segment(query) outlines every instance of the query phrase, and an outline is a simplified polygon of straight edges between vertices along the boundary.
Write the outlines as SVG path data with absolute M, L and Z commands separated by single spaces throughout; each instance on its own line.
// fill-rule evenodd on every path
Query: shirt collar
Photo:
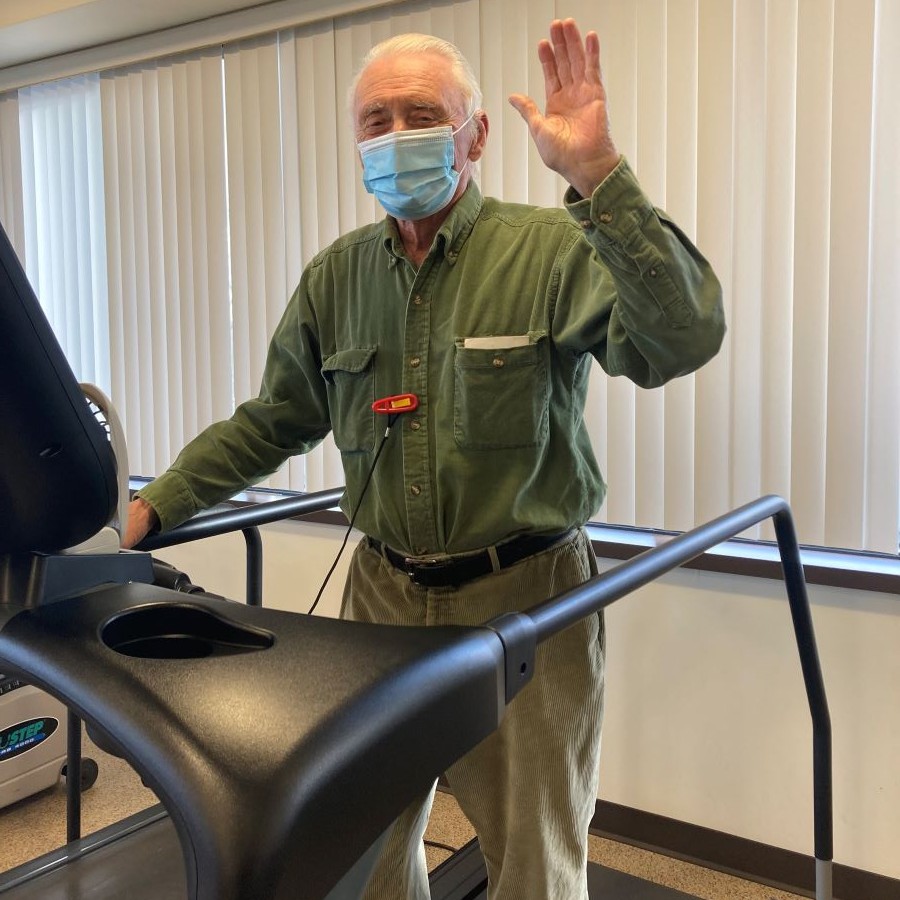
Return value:
M 437 246 L 437 252 L 442 254 L 450 265 L 454 266 L 463 245 L 471 233 L 483 207 L 483 197 L 478 186 L 471 178 L 465 191 L 452 208 L 449 214 L 438 230 L 435 239 Z M 383 231 L 382 242 L 389 258 L 389 264 L 392 268 L 404 255 L 403 247 L 395 219 L 387 215 L 383 222 Z

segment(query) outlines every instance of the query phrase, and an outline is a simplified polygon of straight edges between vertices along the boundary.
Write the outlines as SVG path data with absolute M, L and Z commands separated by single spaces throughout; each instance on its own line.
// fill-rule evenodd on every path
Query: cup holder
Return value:
M 107 647 L 126 656 L 149 659 L 196 659 L 231 655 L 267 649 L 274 644 L 274 635 L 269 632 L 231 621 L 202 607 L 179 603 L 162 603 L 133 608 L 118 614 L 101 627 L 101 639 Z

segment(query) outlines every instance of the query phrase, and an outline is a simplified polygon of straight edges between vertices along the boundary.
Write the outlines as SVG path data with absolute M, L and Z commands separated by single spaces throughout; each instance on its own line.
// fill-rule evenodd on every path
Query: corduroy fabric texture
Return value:
M 447 771 L 447 778 L 459 804 L 476 829 L 489 872 L 488 900 L 586 900 L 587 831 L 597 795 L 605 652 L 602 614 L 589 617 L 539 646 L 534 678 L 510 704 L 499 729 Z M 509 568 L 454 588 L 426 588 L 416 585 L 363 540 L 357 548 L 348 573 L 342 615 L 352 619 L 400 625 L 477 625 L 505 612 L 521 611 L 586 581 L 597 569 L 587 535 L 579 529 L 572 537 Z M 366 900 L 428 900 L 430 895 L 422 840 L 434 792 L 398 818 L 365 894 Z

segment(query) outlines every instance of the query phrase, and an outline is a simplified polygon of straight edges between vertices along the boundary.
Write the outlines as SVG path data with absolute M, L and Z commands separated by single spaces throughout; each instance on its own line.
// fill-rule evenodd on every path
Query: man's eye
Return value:
M 371 132 L 381 130 L 385 128 L 387 123 L 384 116 L 371 116 L 366 118 L 364 123 L 364 127 L 367 132 Z

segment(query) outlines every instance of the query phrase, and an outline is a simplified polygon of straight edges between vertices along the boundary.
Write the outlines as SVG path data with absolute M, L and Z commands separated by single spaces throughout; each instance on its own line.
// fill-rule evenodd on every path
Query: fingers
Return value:
M 582 82 L 586 78 L 593 81 L 593 74 L 599 66 L 599 41 L 594 42 L 596 51 L 592 56 L 590 43 L 585 53 L 585 45 L 582 40 L 580 32 L 573 18 L 562 20 L 554 20 L 550 27 L 550 42 L 542 41 L 539 47 L 539 56 L 547 79 L 548 67 L 553 69 L 560 86 L 564 87 Z M 542 44 L 547 46 L 542 51 Z M 548 49 L 553 56 L 547 54 Z
M 538 55 L 543 71 L 547 98 L 571 88 L 577 88 L 586 83 L 593 86 L 602 85 L 599 50 L 599 39 L 596 31 L 589 31 L 583 41 L 575 19 L 564 19 L 551 22 L 549 39 L 542 39 L 538 44 Z
M 558 92 L 562 87 L 557 70 L 556 59 L 552 46 L 548 40 L 541 40 L 538 45 L 538 56 L 542 66 L 545 83 L 545 91 L 548 96 L 553 93 Z
M 599 43 L 599 38 L 596 32 L 591 31 L 586 35 L 585 44 L 586 59 L 585 72 L 585 77 L 588 82 L 594 84 L 602 84 L 602 77 L 600 64 Z
M 585 70 L 585 50 L 578 27 L 573 19 L 566 19 L 563 23 L 563 32 L 569 60 L 569 65 L 573 81 L 579 82 L 584 80 Z
M 550 25 L 550 38 L 555 66 L 561 86 L 566 87 L 572 83 L 572 69 L 569 58 L 569 51 L 563 22 L 555 19 Z

